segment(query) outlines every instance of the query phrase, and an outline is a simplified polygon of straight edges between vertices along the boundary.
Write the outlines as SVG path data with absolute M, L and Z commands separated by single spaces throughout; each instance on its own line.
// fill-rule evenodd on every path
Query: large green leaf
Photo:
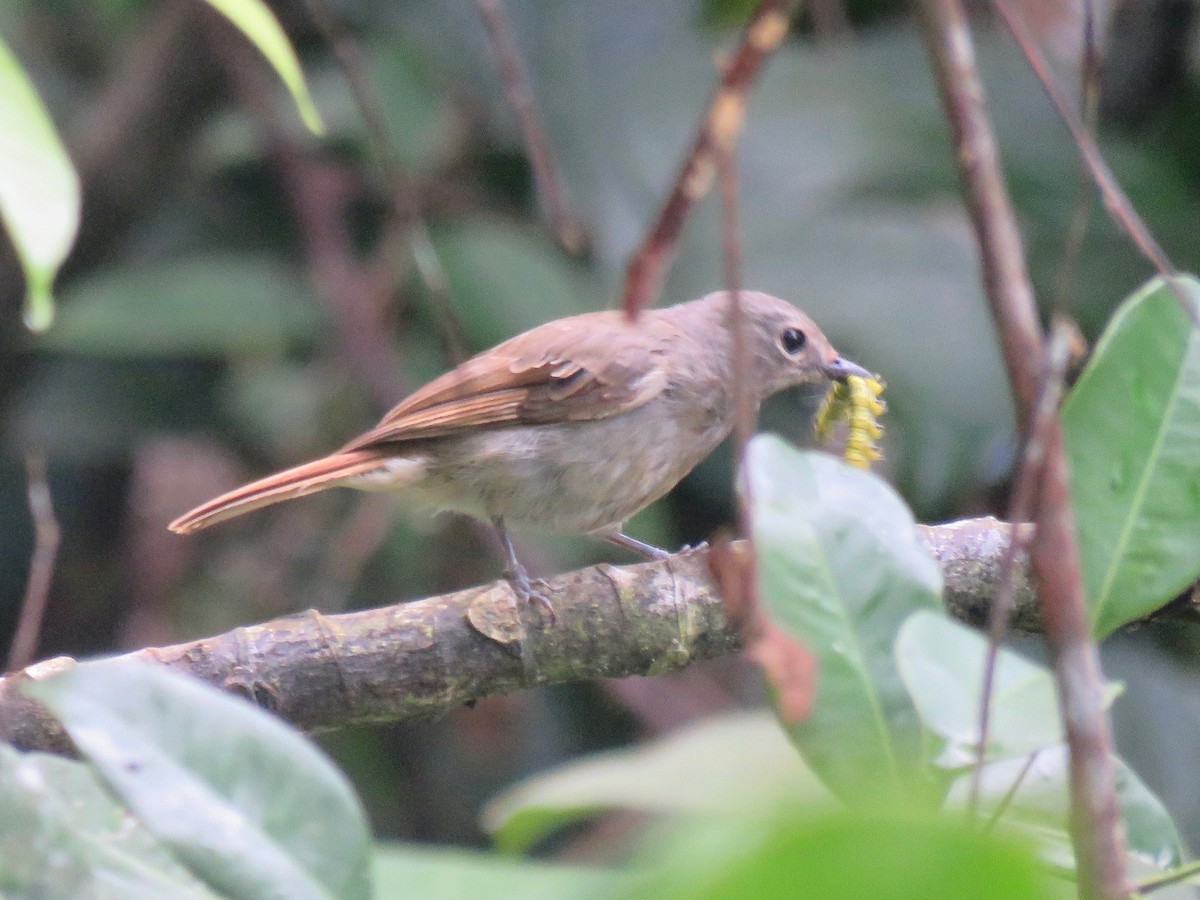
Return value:
M 26 290 L 25 322 L 34 332 L 48 329 L 55 315 L 51 291 L 55 275 L 74 242 L 80 219 L 81 193 L 78 178 L 46 110 L 9 46 L 0 38 L 0 214 L 25 272 Z
M 368 896 L 370 838 L 359 802 L 347 780 L 307 739 L 252 705 L 161 667 L 112 660 L 75 668 L 25 688 L 58 716 L 79 749 L 142 822 L 193 871 L 221 893 L 236 898 L 364 898 Z
M 1175 282 L 1190 304 L 1186 312 L 1173 291 L 1157 279 L 1127 300 L 1112 319 L 1089 364 L 1065 403 L 1062 415 L 1065 441 L 1071 468 L 1071 487 L 1094 634 L 1101 636 L 1160 607 L 1200 575 L 1200 333 L 1192 317 L 1200 317 L 1200 281 L 1184 276 Z
M 107 898 L 114 900 L 152 900 L 165 897 L 193 900 L 216 897 L 182 865 L 105 790 L 87 764 L 39 753 L 21 754 L 0 743 L 0 897 Z
M 227 17 L 260 51 L 275 69 L 290 93 L 304 122 L 311 131 L 317 134 L 324 134 L 324 125 L 308 90 L 298 58 L 278 20 L 263 0 L 207 0 L 211 6 Z
M 1069 827 L 1069 801 L 1067 755 L 1065 745 L 1057 744 L 1040 750 L 1018 784 L 1028 759 L 1016 758 L 1004 759 L 985 766 L 980 782 L 979 811 L 984 818 L 990 817 L 1004 804 L 1001 822 L 1006 826 L 1031 836 L 1038 844 L 1045 858 L 1064 870 L 1072 869 L 1074 864 Z M 1174 823 L 1162 803 L 1126 764 L 1117 758 L 1114 762 L 1116 773 L 1116 790 L 1125 824 L 1127 845 L 1132 858 L 1159 871 L 1179 864 L 1183 855 L 1182 841 Z M 965 806 L 972 779 L 970 772 L 954 782 L 947 796 L 947 806 L 956 809 Z
M 377 900 L 480 900 L 518 898 L 522 900 L 552 900 L 556 898 L 611 897 L 621 881 L 617 872 L 578 866 L 517 861 L 504 857 L 423 847 L 384 845 L 376 849 L 374 869 Z
M 812 806 L 830 797 L 796 753 L 775 719 L 764 711 L 729 715 L 710 719 L 649 744 L 593 755 L 532 777 L 492 801 L 485 810 L 484 823 L 502 850 L 522 853 L 555 828 L 607 809 L 636 810 L 654 814 L 751 812 L 769 796 L 775 801 L 794 799 Z
M 291 345 L 314 339 L 319 319 L 315 305 L 290 269 L 267 257 L 231 254 L 213 254 L 144 263 L 98 272 L 75 284 L 65 295 L 57 327 L 41 339 L 41 347 L 112 358 L 139 358 L 187 355 L 245 357 L 276 355 Z
M 805 897 L 833 900 L 967 898 L 974 900 L 1020 900 L 1058 896 L 1053 881 L 1043 870 L 1026 843 L 969 828 L 961 816 L 936 816 L 908 810 L 847 809 L 815 816 L 808 810 L 785 806 L 774 815 L 755 819 L 728 817 L 723 820 L 689 824 L 670 836 L 656 835 L 644 845 L 644 861 L 653 868 L 620 896 L 688 900 L 707 898 L 751 898 L 765 900 Z
M 798 451 L 775 437 L 760 436 L 751 440 L 747 461 L 750 508 L 762 596 L 773 619 L 817 654 L 820 674 L 813 712 L 804 722 L 790 727 L 791 735 L 817 774 L 839 797 L 864 799 L 899 790 L 920 766 L 923 728 L 896 669 L 893 648 L 901 623 L 916 609 L 940 609 L 941 573 L 919 541 L 911 513 L 894 491 L 878 477 L 851 467 L 823 453 Z
M 895 643 L 898 669 L 925 725 L 947 743 L 938 763 L 951 768 L 975 763 L 979 736 L 979 709 L 987 641 L 980 633 L 948 618 L 945 614 L 919 610 L 905 622 Z M 986 759 L 993 760 L 1027 756 L 1032 751 L 1059 744 L 1063 738 L 1056 692 L 1050 671 L 1003 647 L 998 654 L 993 687 Z M 1117 685 L 1108 689 L 1108 700 L 1116 696 Z

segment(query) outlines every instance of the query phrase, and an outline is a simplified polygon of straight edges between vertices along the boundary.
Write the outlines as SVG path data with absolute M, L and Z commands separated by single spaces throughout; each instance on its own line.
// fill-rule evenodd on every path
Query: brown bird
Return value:
M 730 295 L 720 291 L 693 301 L 645 312 L 633 323 L 619 310 L 596 312 L 550 321 L 475 356 L 408 396 L 374 427 L 330 455 L 250 483 L 203 504 L 169 524 L 172 531 L 186 534 L 258 508 L 336 486 L 398 492 L 418 505 L 489 519 L 496 527 L 507 557 L 506 575 L 520 595 L 547 605 L 518 561 L 505 526 L 511 521 L 560 532 L 595 535 L 657 559 L 668 553 L 622 534 L 626 520 L 671 489 L 731 431 L 735 422 L 733 340 L 729 325 Z M 810 318 L 785 301 L 763 293 L 742 291 L 749 389 L 754 405 L 789 386 L 870 373 L 840 357 Z

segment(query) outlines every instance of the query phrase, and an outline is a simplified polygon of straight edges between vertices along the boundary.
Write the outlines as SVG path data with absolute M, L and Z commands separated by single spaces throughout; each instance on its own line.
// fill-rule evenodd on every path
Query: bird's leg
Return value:
M 606 536 L 607 541 L 643 555 L 649 560 L 660 560 L 665 559 L 673 555 L 671 552 L 664 550 L 631 537 L 621 532 L 617 532 Z M 699 550 L 707 548 L 707 542 L 702 542 L 694 546 L 688 545 L 681 547 L 678 553 L 684 553 L 694 550 Z
M 536 603 L 544 609 L 553 621 L 555 617 L 555 612 L 549 598 L 535 587 L 535 584 L 546 585 L 542 579 L 531 580 L 527 571 L 519 561 L 503 520 L 501 517 L 494 517 L 492 521 L 503 547 L 506 560 L 504 576 L 513 588 L 518 597 L 527 602 Z
M 612 543 L 640 554 L 651 560 L 658 560 L 665 559 L 673 554 L 667 551 L 633 538 L 621 532 L 615 532 L 605 538 Z

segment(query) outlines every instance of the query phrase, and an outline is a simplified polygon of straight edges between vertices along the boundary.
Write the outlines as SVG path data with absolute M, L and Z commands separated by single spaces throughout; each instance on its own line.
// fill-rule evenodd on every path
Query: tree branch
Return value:
M 482 697 L 545 684 L 664 673 L 739 650 L 740 636 L 729 624 L 705 551 L 691 551 L 663 561 L 623 567 L 600 565 L 556 577 L 549 584 L 558 619 L 552 624 L 534 607 L 517 604 L 506 582 L 373 610 L 328 616 L 312 611 L 184 644 L 136 651 L 127 657 L 161 663 L 243 696 L 305 730 L 325 730 L 357 723 L 434 716 Z M 922 540 L 941 567 L 945 581 L 944 601 L 950 614 L 976 626 L 986 622 L 1012 529 L 1005 523 L 983 517 L 921 528 Z M 61 656 L 0 679 L 0 738 L 21 748 L 70 752 L 70 742 L 51 717 L 20 691 L 22 683 L 80 663 Z M 1023 559 L 1018 570 L 1014 625 L 1021 630 L 1037 630 L 1040 620 Z M 1197 620 L 1200 601 L 1195 592 L 1160 611 L 1160 615 Z
M 1124 829 L 1116 793 L 1111 731 L 1103 701 L 1103 684 L 1096 645 L 1091 638 L 1069 489 L 1069 476 L 1060 420 L 1052 415 L 1039 442 L 1046 456 L 1035 492 L 1036 539 L 1030 549 L 1046 626 L 1045 632 L 1069 754 L 1071 829 L 1081 897 L 1113 899 L 1127 896 Z M 948 121 L 952 126 L 963 190 L 977 236 L 985 290 L 997 328 L 1024 435 L 1030 435 L 1039 387 L 1043 340 L 1016 219 L 1005 187 L 982 87 L 974 62 L 974 51 L 962 0 L 923 0 L 919 7 L 928 50 Z

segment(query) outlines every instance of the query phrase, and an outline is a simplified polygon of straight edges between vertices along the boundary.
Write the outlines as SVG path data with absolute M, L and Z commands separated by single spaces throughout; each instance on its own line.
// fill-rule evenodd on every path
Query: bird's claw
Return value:
M 531 579 L 526 571 L 522 568 L 517 570 L 505 569 L 504 576 L 519 599 L 525 602 L 536 604 L 546 612 L 552 623 L 556 618 L 556 614 L 550 599 L 544 591 L 548 590 L 549 586 L 548 582 L 541 578 Z

